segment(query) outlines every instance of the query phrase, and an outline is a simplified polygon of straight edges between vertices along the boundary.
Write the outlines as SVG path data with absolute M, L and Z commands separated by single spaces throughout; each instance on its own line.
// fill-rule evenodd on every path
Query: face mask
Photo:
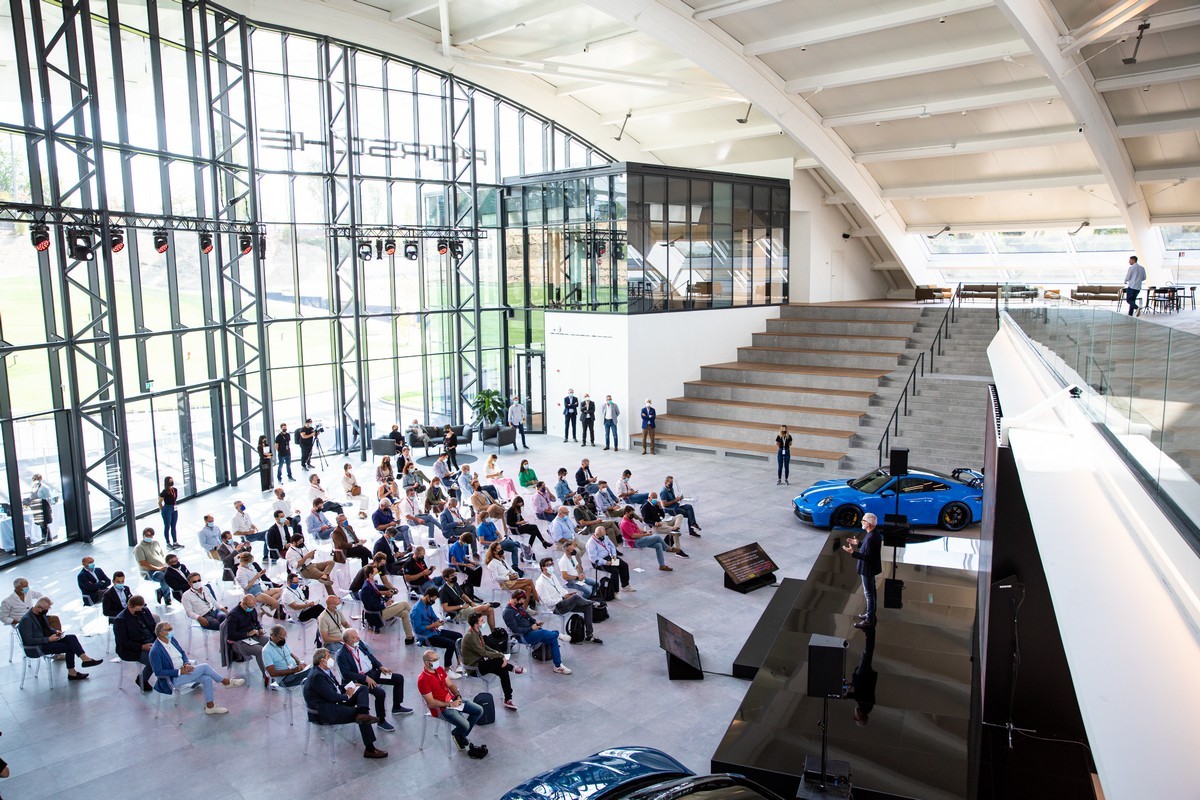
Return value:
M 432 670 L 436 670 L 437 667 L 439 662 L 435 660 L 435 661 L 428 662 L 428 667 L 432 672 Z
M 152 536 L 148 534 L 143 536 L 144 541 L 152 541 Z
M 24 587 L 24 588 L 15 589 L 17 593 L 23 595 L 28 591 L 28 587 Z
M 90 571 L 94 571 L 96 565 L 92 564 L 87 564 L 86 566 L 85 564 L 85 568 Z
M 243 506 L 245 505 L 238 505 L 236 509 L 240 512 L 244 512 L 245 507 Z
M 290 584 L 289 582 L 289 586 L 292 590 L 297 589 L 299 585 L 298 582 L 291 582 Z
M 192 589 L 197 591 L 201 591 L 201 583 L 199 582 L 195 582 L 191 584 Z

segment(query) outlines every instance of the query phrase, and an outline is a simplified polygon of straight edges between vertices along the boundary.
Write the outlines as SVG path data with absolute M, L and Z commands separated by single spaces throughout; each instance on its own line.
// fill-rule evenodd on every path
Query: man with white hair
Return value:
M 860 540 L 854 537 L 847 538 L 842 549 L 857 560 L 857 574 L 861 577 L 866 604 L 865 613 L 859 616 L 859 621 L 855 623 L 855 628 L 864 629 L 874 627 L 876 623 L 876 577 L 882 572 L 881 551 L 881 535 L 876 532 L 877 516 L 871 512 L 862 517 L 861 527 L 867 534 Z
M 77 671 L 75 667 L 76 657 L 80 657 L 82 666 L 89 668 L 103 664 L 102 660 L 93 659 L 87 655 L 77 637 L 73 635 L 65 635 L 62 631 L 51 626 L 48 615 L 52 604 L 48 597 L 40 597 L 18 623 L 18 632 L 27 656 L 34 657 L 37 652 L 34 648 L 40 648 L 42 654 L 65 654 L 68 672 L 68 680 L 73 681 L 86 680 L 88 674 Z

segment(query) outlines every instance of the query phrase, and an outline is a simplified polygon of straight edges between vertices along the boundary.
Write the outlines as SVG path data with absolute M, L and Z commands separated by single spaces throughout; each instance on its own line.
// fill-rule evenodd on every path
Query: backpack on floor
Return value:
M 615 600 L 616 594 L 612 578 L 608 576 L 599 577 L 598 585 L 598 589 L 596 593 L 599 599 L 606 602 Z
M 585 637 L 584 621 L 582 615 L 578 614 L 571 614 L 567 620 L 566 625 L 566 631 L 572 644 L 576 644 L 584 641 Z
M 484 643 L 490 648 L 501 653 L 509 653 L 509 639 L 508 632 L 503 629 L 499 629 L 488 634 L 483 637 Z
M 532 547 L 527 544 L 520 544 L 520 558 L 527 562 L 536 562 L 536 555 Z
M 609 614 L 606 602 L 602 601 L 597 601 L 599 604 L 593 607 L 593 623 L 600 623 L 608 620 L 610 615 Z
M 495 703 L 492 694 L 488 692 L 480 692 L 473 697 L 472 701 L 483 709 L 483 715 L 478 721 L 477 725 L 489 725 L 495 723 Z
M 543 661 L 552 661 L 552 652 L 550 646 L 545 643 L 539 643 L 531 649 L 531 656 L 534 660 Z

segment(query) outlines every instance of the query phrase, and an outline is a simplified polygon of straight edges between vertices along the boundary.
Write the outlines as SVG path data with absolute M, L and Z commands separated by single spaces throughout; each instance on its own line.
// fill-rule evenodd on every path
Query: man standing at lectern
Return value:
M 866 613 L 860 616 L 854 627 L 861 629 L 874 627 L 876 623 L 876 577 L 882 572 L 881 551 L 881 536 L 876 530 L 877 518 L 875 514 L 867 513 L 862 518 L 861 526 L 866 535 L 860 540 L 853 537 L 848 538 L 842 549 L 857 559 L 857 574 L 861 577 L 866 604 Z
M 576 436 L 576 426 L 579 404 L 579 400 L 575 395 L 573 389 L 569 389 L 563 401 L 564 427 L 564 436 L 563 443 L 567 442 L 568 434 L 573 441 L 577 441 Z

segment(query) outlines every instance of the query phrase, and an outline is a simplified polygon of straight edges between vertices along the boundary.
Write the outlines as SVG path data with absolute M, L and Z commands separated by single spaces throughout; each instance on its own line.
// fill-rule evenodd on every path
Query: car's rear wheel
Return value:
M 851 505 L 845 505 L 836 509 L 831 516 L 831 527 L 853 528 L 858 527 L 862 519 L 863 513 L 859 507 Z
M 959 531 L 966 527 L 971 521 L 971 512 L 965 504 L 956 501 L 948 504 L 942 508 L 938 518 L 939 526 L 948 531 Z

